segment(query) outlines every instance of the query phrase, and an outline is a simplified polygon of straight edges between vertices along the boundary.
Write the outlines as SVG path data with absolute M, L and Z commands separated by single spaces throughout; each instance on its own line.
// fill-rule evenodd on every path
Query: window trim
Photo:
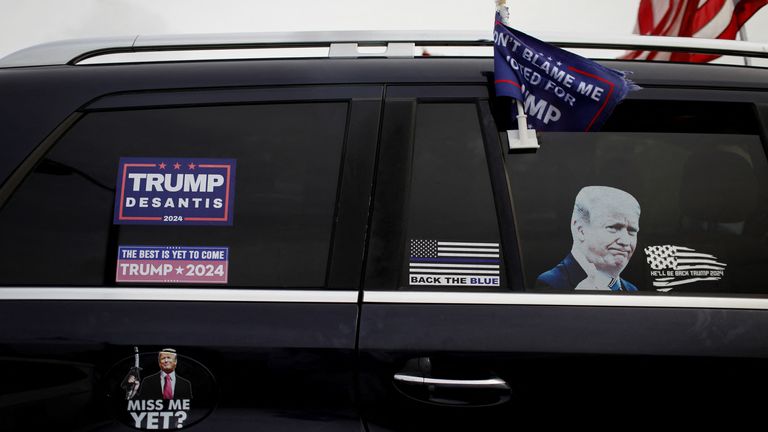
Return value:
M 89 300 L 134 301 L 235 302 L 303 303 L 358 303 L 358 292 L 346 290 L 312 290 L 290 289 L 281 290 L 259 289 L 214 289 L 172 287 L 142 288 L 128 287 L 0 287 L 0 301 L 25 300 Z
M 364 291 L 364 303 L 399 304 L 425 304 L 492 305 L 551 306 L 623 307 L 642 308 L 727 309 L 756 310 L 768 310 L 768 297 L 708 297 L 648 294 L 630 294 L 624 293 L 608 295 L 602 294 L 584 294 L 578 293 L 556 294 L 552 293 L 540 294 L 533 293 L 477 292 L 410 291 Z

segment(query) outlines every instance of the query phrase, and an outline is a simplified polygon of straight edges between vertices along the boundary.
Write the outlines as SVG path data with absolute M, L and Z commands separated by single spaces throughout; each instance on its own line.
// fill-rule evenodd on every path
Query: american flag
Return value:
M 479 276 L 500 276 L 500 249 L 498 243 L 454 242 L 449 242 L 433 240 L 410 240 L 409 275 L 422 275 L 452 277 Z
M 653 285 L 667 291 L 675 286 L 701 281 L 721 279 L 727 264 L 718 261 L 718 258 L 710 254 L 699 253 L 690 248 L 670 245 L 645 247 L 646 259 L 652 270 L 672 270 L 673 274 L 668 277 L 661 277 L 655 278 Z
M 638 16 L 635 33 L 642 35 L 691 37 L 715 39 L 734 39 L 741 28 L 759 9 L 768 4 L 768 0 L 641 0 L 638 11 Z M 652 51 L 632 51 L 622 57 L 627 59 L 663 60 L 687 62 L 708 62 L 718 57 L 718 55 L 706 54 L 696 54 L 680 52 L 675 53 Z

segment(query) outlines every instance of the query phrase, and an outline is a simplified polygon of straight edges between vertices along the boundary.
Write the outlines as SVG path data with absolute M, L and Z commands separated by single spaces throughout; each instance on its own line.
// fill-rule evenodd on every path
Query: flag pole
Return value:
M 519 100 L 515 99 L 517 110 L 517 116 L 518 130 L 507 130 L 509 145 L 510 150 L 529 149 L 536 149 L 540 148 L 536 135 L 536 131 L 532 129 L 528 129 L 527 117 L 525 111 L 523 103 Z M 496 6 L 505 25 L 508 18 L 508 10 L 506 4 L 506 0 L 496 0 Z
M 518 113 L 517 115 L 518 129 L 520 138 L 521 146 L 526 147 L 528 143 L 527 136 L 528 125 L 527 122 L 527 117 L 525 113 L 523 103 L 519 100 L 515 99 L 516 104 Z
M 510 150 L 521 149 L 536 149 L 540 148 L 537 138 L 536 131 L 528 128 L 527 117 L 525 112 L 523 103 L 519 100 L 515 99 L 518 115 L 517 113 L 518 130 L 508 130 L 507 132 Z

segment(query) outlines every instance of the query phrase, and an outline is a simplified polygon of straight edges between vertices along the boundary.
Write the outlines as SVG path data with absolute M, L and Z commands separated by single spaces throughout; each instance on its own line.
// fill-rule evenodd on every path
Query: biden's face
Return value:
M 614 276 L 618 276 L 628 263 L 633 254 L 637 244 L 637 237 L 639 229 L 639 215 L 634 211 L 614 205 L 601 208 L 591 209 L 590 214 L 590 223 L 583 224 L 583 250 L 588 261 L 594 264 L 597 269 Z

